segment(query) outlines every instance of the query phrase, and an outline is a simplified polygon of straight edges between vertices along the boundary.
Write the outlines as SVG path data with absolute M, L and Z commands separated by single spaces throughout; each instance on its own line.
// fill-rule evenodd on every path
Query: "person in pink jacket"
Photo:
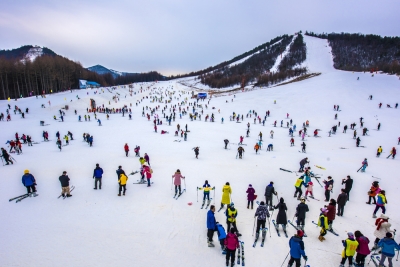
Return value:
M 153 173 L 152 169 L 149 166 L 145 165 L 143 165 L 143 172 L 147 179 L 148 184 L 147 187 L 148 187 L 152 186 L 150 184 L 150 180 L 152 176 L 152 171 Z
M 173 182 L 175 186 L 175 195 L 177 195 L 178 194 L 178 190 L 179 188 L 179 193 L 180 195 L 181 193 L 181 179 L 185 179 L 185 177 L 181 175 L 181 173 L 179 169 L 178 168 L 174 175 L 172 175 L 173 180 L 174 178 Z
M 310 194 L 310 197 L 313 198 L 314 198 L 313 193 L 313 182 L 311 181 L 309 182 L 308 183 L 308 187 L 306 189 L 305 196 L 307 199 L 307 195 Z
M 365 262 L 365 258 L 370 254 L 369 243 L 370 242 L 368 238 L 361 233 L 361 232 L 357 230 L 355 233 L 356 240 L 359 244 L 356 251 L 357 251 L 357 255 L 355 261 L 358 266 L 364 266 Z
M 226 249 L 226 266 L 228 267 L 229 265 L 229 259 L 231 259 L 231 267 L 233 267 L 235 263 L 235 253 L 237 248 L 239 248 L 239 242 L 238 238 L 235 233 L 237 230 L 233 227 L 227 235 L 224 242 Z

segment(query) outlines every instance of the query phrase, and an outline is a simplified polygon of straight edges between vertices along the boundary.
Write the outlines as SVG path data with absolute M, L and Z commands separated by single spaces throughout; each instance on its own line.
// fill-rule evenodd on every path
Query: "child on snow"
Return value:
M 305 195 L 307 198 L 308 194 L 310 194 L 310 197 L 313 198 L 314 198 L 313 195 L 313 182 L 311 181 L 309 182 L 308 183 L 308 187 L 307 185 Z
M 343 267 L 347 258 L 349 261 L 349 266 L 352 266 L 353 262 L 353 257 L 355 254 L 356 250 L 358 246 L 358 241 L 356 241 L 353 233 L 352 232 L 348 232 L 348 239 L 342 241 L 344 248 L 344 249 L 342 252 L 342 260 L 340 265 L 338 266 Z
M 217 232 L 218 238 L 220 242 L 222 253 L 222 254 L 226 254 L 226 248 L 224 243 L 225 243 L 226 236 L 227 236 L 224 228 L 218 221 L 216 224 L 217 228 Z
M 388 232 L 384 238 L 379 241 L 378 246 L 382 248 L 381 257 L 381 259 L 379 263 L 379 266 L 384 266 L 385 261 L 388 257 L 389 267 L 393 267 L 392 260 L 395 254 L 395 249 L 400 251 L 400 245 L 398 244 L 394 241 L 392 233 Z

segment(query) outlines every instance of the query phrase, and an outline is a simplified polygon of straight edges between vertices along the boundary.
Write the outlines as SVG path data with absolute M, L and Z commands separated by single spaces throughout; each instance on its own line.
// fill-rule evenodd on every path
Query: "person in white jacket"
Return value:
M 375 224 L 376 228 L 374 232 L 374 235 L 376 238 L 374 242 L 374 246 L 372 250 L 374 250 L 378 248 L 378 243 L 382 238 L 386 237 L 386 233 L 390 232 L 394 233 L 395 232 L 390 229 L 391 225 L 392 224 L 388 222 L 389 218 L 387 215 L 383 214 L 381 214 L 381 216 L 377 219 L 376 220 Z

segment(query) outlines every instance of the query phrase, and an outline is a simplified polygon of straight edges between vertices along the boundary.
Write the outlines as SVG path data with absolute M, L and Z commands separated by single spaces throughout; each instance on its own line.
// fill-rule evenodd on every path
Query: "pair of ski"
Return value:
M 292 225 L 296 230 L 300 230 L 302 229 L 300 229 L 296 226 L 294 225 L 292 221 L 288 220 L 288 223 Z M 307 237 L 306 232 L 305 234 L 304 230 L 301 231 L 303 231 L 303 236 L 306 237 Z
M 35 193 L 26 193 L 28 194 L 24 194 L 10 199 L 9 200 L 10 203 L 11 201 L 16 200 L 16 204 L 17 203 L 28 197 L 34 196 L 35 197 L 39 195 Z
M 177 200 L 186 190 L 187 189 L 183 189 L 183 191 L 180 191 L 182 192 L 178 194 L 178 192 L 176 192 L 173 198 Z
M 61 193 L 58 198 L 59 198 L 63 196 L 63 199 L 67 198 L 67 195 L 64 195 L 64 197 Z M 74 190 L 75 186 L 71 186 L 70 191 L 71 192 Z
M 268 228 L 266 227 L 260 230 L 262 231 L 262 236 L 261 245 L 259 246 L 263 247 L 264 245 L 265 240 L 267 231 L 268 231 Z M 256 234 L 256 237 L 254 243 L 253 242 L 253 247 L 256 247 L 256 244 L 258 240 L 259 236 L 259 229 Z
M 208 198 L 207 204 L 205 208 L 206 210 L 208 208 L 211 202 L 212 198 L 210 198 L 209 200 Z M 201 207 L 201 209 L 203 209 L 205 204 L 205 200 L 204 199 Z
M 339 236 L 339 234 L 338 234 L 332 229 L 333 230 L 326 229 L 326 231 L 331 233 L 337 236 Z M 316 222 L 312 221 L 312 223 L 318 226 L 318 224 Z
M 274 227 L 276 231 L 278 236 L 280 237 L 279 227 L 278 229 L 279 226 L 276 224 L 275 220 L 272 220 L 272 222 L 274 225 Z M 283 228 L 284 234 L 287 239 L 288 237 L 287 233 L 285 229 L 285 228 Z
M 244 242 L 239 240 L 238 256 L 237 257 L 237 265 L 240 265 L 240 258 L 242 261 L 242 266 L 245 266 L 244 248 Z
M 380 256 L 372 254 L 371 257 L 370 255 L 372 261 L 376 267 L 379 267 L 379 263 L 381 259 Z M 361 265 L 358 265 L 355 263 L 352 264 L 356 267 L 358 267 Z
M 137 182 L 135 183 L 132 184 L 147 184 L 147 181 L 143 180 L 137 180 Z M 153 184 L 155 182 L 150 182 L 150 184 Z

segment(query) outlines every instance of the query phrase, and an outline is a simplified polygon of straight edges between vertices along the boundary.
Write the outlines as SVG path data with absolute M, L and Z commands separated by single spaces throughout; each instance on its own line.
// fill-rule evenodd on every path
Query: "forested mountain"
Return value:
M 207 73 L 200 75 L 199 78 L 202 83 L 213 88 L 222 88 L 236 85 L 239 86 L 245 86 L 249 83 L 259 85 L 270 85 L 291 77 L 300 75 L 308 71 L 304 68 L 293 68 L 297 65 L 300 65 L 306 58 L 306 46 L 303 40 L 303 36 L 300 33 L 294 36 L 284 36 L 277 42 L 271 42 L 257 53 L 255 53 L 245 60 L 244 61 L 234 65 L 228 65 Z M 276 71 L 271 71 L 271 69 L 290 43 L 291 43 L 288 53 L 282 59 Z
M 80 79 L 95 81 L 103 86 L 108 86 L 138 82 L 145 82 L 165 79 L 165 77 L 156 72 L 152 72 L 136 74 L 127 74 L 122 76 L 114 77 L 110 72 L 102 75 L 83 68 L 79 62 L 75 62 L 58 55 L 48 48 L 43 48 L 35 46 L 24 46 L 11 50 L 0 50 L 0 99 L 15 98 L 44 94 L 63 91 L 72 88 L 78 88 L 78 83 Z
M 400 37 L 383 37 L 376 35 L 350 34 L 351 33 L 335 33 L 325 34 L 327 33 L 318 34 L 311 32 L 305 32 L 306 35 L 327 39 L 332 50 L 334 65 L 336 69 L 351 71 L 382 71 L 391 74 L 400 74 L 400 67 L 399 63 L 400 59 Z

